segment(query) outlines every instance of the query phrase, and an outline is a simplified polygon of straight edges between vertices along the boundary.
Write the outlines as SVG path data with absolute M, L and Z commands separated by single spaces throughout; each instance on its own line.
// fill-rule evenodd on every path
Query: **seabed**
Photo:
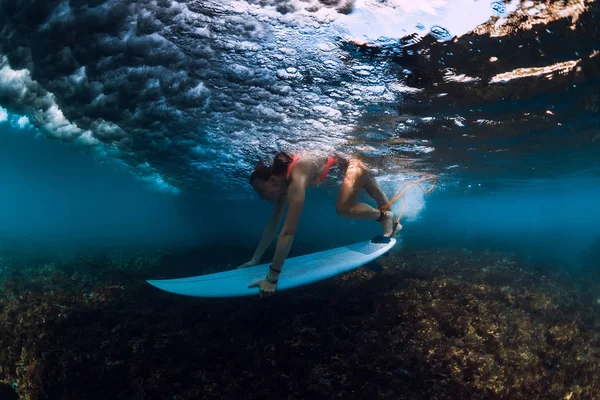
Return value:
M 213 299 L 188 298 L 162 292 L 146 284 L 144 279 L 161 277 L 171 259 L 164 255 L 132 257 L 120 260 L 75 257 L 63 261 L 12 264 L 4 259 L 0 274 L 0 399 L 5 400 L 77 399 L 172 399 L 441 399 L 600 399 L 600 272 L 592 269 L 571 274 L 558 267 L 536 265 L 511 254 L 460 250 L 440 250 L 435 252 L 407 251 L 380 259 L 386 269 L 378 273 L 363 269 L 314 285 L 283 292 L 269 298 Z M 171 268 L 170 273 L 184 277 L 191 273 Z

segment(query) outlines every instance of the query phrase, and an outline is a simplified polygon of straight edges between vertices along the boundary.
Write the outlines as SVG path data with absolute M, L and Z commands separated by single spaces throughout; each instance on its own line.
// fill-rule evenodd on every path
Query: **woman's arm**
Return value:
M 287 196 L 283 195 L 277 199 L 269 221 L 263 232 L 261 239 L 250 261 L 242 265 L 242 267 L 246 266 L 257 265 L 266 250 L 272 242 L 276 235 L 284 213 L 287 200 Z
M 278 238 L 275 252 L 271 267 L 270 275 L 275 271 L 272 270 L 278 270 L 280 271 L 287 256 L 291 248 L 298 223 L 303 209 L 305 197 L 305 187 L 298 179 L 292 183 L 288 189 L 288 212 L 281 232 Z M 272 277 L 276 280 L 276 275 Z
M 266 278 L 249 285 L 249 288 L 259 287 L 261 295 L 275 292 L 278 279 L 280 273 L 284 262 L 291 248 L 298 223 L 303 209 L 305 198 L 305 192 L 309 181 L 310 169 L 306 166 L 297 165 L 302 167 L 293 170 L 292 175 L 292 180 L 287 189 L 288 209 L 284 224 L 281 232 L 278 238 L 274 257 L 268 272 Z

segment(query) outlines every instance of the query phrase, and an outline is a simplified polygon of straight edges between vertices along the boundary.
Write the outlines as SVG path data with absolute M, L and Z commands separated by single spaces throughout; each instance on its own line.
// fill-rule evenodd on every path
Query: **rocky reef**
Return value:
M 537 0 L 519 2 L 517 9 L 503 20 L 495 17 L 466 34 L 448 41 L 439 41 L 432 35 L 416 39 L 412 37 L 404 38 L 404 48 L 348 45 L 347 50 L 353 57 L 374 63 L 391 61 L 390 72 L 407 88 L 393 113 L 364 115 L 357 127 L 358 132 L 379 132 L 387 150 L 401 158 L 393 164 L 420 170 L 434 166 L 460 166 L 462 170 L 477 173 L 504 173 L 508 176 L 544 177 L 544 172 L 555 168 L 555 162 L 536 159 L 535 166 L 524 161 L 541 149 L 552 149 L 557 155 L 573 149 L 572 169 L 566 161 L 560 168 L 566 173 L 595 166 L 595 153 L 600 143 L 599 115 L 600 111 L 600 53 L 597 45 L 600 38 L 600 2 L 587 0 Z M 432 146 L 436 152 L 418 151 L 423 146 Z M 504 160 L 500 168 L 492 160 Z M 384 133 L 395 132 L 391 137 Z M 379 156 L 370 162 L 377 163 Z
M 186 275 L 168 256 L 87 259 L 78 257 L 58 262 L 43 261 L 11 264 L 4 260 L 0 293 L 0 398 L 30 400 L 53 399 L 303 399 L 307 398 L 450 399 L 600 399 L 600 285 L 588 274 L 584 279 L 553 266 L 532 264 L 507 254 L 445 250 L 430 252 L 405 250 L 382 259 L 384 271 L 377 273 L 362 269 L 321 283 L 263 298 L 211 300 L 173 296 L 150 287 L 143 280 L 165 274 Z

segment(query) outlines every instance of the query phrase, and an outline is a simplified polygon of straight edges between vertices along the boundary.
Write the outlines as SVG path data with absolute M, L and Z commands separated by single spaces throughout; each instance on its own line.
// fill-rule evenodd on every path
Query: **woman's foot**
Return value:
M 394 217 L 393 212 L 389 211 L 385 211 L 385 216 L 382 221 L 380 221 L 383 227 L 383 235 L 387 237 L 391 237 L 399 232 L 402 228 L 399 222 L 394 230 L 395 221 Z

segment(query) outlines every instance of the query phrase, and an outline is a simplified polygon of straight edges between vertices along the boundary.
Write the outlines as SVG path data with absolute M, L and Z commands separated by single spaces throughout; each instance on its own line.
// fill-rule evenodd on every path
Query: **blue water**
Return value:
M 37 248 L 60 250 L 72 250 L 79 246 L 105 248 L 113 246 L 143 244 L 157 241 L 168 244 L 186 239 L 186 223 L 177 210 L 178 199 L 149 189 L 129 175 L 117 172 L 113 169 L 77 152 L 66 146 L 30 132 L 17 131 L 6 124 L 0 127 L 0 185 L 3 195 L 0 210 L 0 236 L 5 244 L 4 249 L 33 251 Z
M 402 238 L 404 249 L 460 248 L 507 251 L 545 263 L 578 269 L 600 239 L 600 163 L 598 43 L 586 28 L 598 21 L 590 6 L 569 9 L 567 17 L 537 2 L 476 2 L 465 0 L 451 5 L 404 4 L 357 2 L 352 6 L 321 4 L 314 10 L 274 7 L 265 4 L 140 2 L 130 8 L 117 1 L 98 2 L 94 8 L 81 3 L 50 2 L 5 5 L 0 20 L 5 28 L 0 44 L 0 250 L 5 253 L 110 251 L 115 248 L 199 248 L 203 263 L 237 264 L 251 255 L 269 215 L 270 205 L 259 200 L 246 181 L 254 163 L 281 150 L 345 151 L 366 157 L 389 196 L 402 183 L 426 174 L 437 175 L 437 187 L 424 196 L 416 188 L 407 193 Z M 378 223 L 344 219 L 334 213 L 338 182 L 331 180 L 321 187 L 310 189 L 291 255 L 344 245 L 380 233 Z M 517 8 L 536 20 L 517 34 L 512 28 Z M 556 45 L 557 35 L 573 46 Z
M 30 132 L 22 132 L 5 124 L 0 127 L 0 184 L 3 194 L 0 210 L 0 235 L 3 251 L 12 254 L 50 254 L 62 252 L 106 251 L 149 247 L 199 249 L 203 259 L 197 262 L 205 266 L 241 263 L 250 257 L 270 214 L 271 205 L 258 199 L 248 188 L 239 187 L 248 199 L 229 199 L 227 192 L 214 191 L 210 193 L 185 192 L 177 196 L 154 190 L 149 185 L 58 142 Z M 464 174 L 450 177 L 455 185 L 444 189 L 444 180 L 438 181 L 438 188 L 425 195 L 415 188 L 408 192 L 401 236 L 404 248 L 425 249 L 452 248 L 474 250 L 508 251 L 555 266 L 559 264 L 578 268 L 585 253 L 600 237 L 600 209 L 596 206 L 600 195 L 600 178 L 583 174 L 557 178 L 506 182 L 501 189 L 490 189 Z M 374 222 L 349 220 L 335 214 L 337 187 L 334 182 L 324 187 L 310 188 L 291 256 L 343 245 L 379 234 L 380 226 Z M 390 196 L 396 188 L 394 181 L 383 180 L 382 184 Z M 362 200 L 371 201 L 363 194 Z

